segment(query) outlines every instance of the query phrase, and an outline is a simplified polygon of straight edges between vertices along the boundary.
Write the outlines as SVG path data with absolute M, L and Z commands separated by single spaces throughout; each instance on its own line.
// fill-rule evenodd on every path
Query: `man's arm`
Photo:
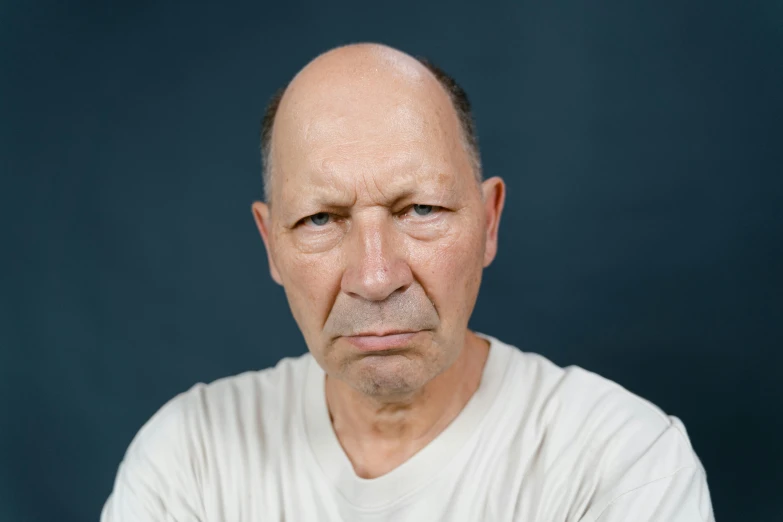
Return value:
M 198 493 L 195 464 L 190 453 L 190 445 L 187 435 L 186 408 L 187 396 L 183 394 L 169 401 L 145 424 L 133 439 L 119 467 L 111 494 L 102 508 L 100 522 L 199 522 L 203 520 L 200 497 Z

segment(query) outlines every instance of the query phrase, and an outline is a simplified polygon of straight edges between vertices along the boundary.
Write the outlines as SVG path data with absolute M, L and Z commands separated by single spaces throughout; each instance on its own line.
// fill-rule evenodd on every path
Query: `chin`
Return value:
M 398 355 L 385 355 L 367 356 L 352 362 L 345 376 L 345 381 L 362 393 L 369 396 L 382 397 L 405 395 L 416 392 L 439 373 L 432 370 L 419 358 L 410 358 L 400 354 Z

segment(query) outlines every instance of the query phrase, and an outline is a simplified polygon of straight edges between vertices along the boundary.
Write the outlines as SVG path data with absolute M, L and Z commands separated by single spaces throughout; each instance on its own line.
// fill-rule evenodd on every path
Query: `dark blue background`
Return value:
M 257 2 L 229 7 L 191 2 L 3 2 L 0 6 L 0 204 L 3 220 L 0 323 L 0 521 L 96 521 L 124 451 L 137 429 L 167 400 L 194 383 L 266 366 L 306 350 L 281 291 L 271 280 L 249 205 L 262 194 L 257 144 L 260 113 L 269 96 L 311 58 L 334 45 L 358 41 L 380 41 L 432 59 L 462 82 L 474 103 L 486 174 L 504 176 L 509 188 L 498 259 L 486 273 L 472 327 L 563 364 L 578 364 L 615 380 L 682 419 L 707 470 L 718 521 L 783 520 L 780 493 L 783 483 L 782 297 L 783 4 L 779 2 L 670 1 L 542 2 Z

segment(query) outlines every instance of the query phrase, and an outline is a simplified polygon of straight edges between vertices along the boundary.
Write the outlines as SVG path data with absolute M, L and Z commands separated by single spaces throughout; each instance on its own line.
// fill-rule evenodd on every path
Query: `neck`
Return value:
M 441 433 L 461 411 L 479 387 L 483 370 L 489 352 L 489 343 L 468 330 L 463 348 L 453 364 L 415 393 L 405 397 L 385 400 L 367 396 L 337 379 L 326 379 L 326 398 L 335 433 L 358 475 L 364 478 L 373 478 L 391 471 L 425 446 Z

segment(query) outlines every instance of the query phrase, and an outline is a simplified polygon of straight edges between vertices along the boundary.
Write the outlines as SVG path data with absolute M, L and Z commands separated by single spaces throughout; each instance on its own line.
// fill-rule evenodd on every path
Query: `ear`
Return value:
M 505 195 L 505 185 L 502 179 L 498 177 L 493 177 L 483 181 L 481 186 L 486 225 L 486 238 L 484 260 L 484 267 L 489 266 L 494 259 L 497 252 L 499 223 L 504 205 Z
M 269 206 L 265 203 L 257 201 L 252 204 L 251 208 L 256 224 L 264 243 L 267 254 L 271 277 L 278 284 L 282 285 L 282 280 L 278 271 L 272 255 L 272 250 L 270 246 L 270 236 L 269 231 L 271 227 L 270 212 Z

